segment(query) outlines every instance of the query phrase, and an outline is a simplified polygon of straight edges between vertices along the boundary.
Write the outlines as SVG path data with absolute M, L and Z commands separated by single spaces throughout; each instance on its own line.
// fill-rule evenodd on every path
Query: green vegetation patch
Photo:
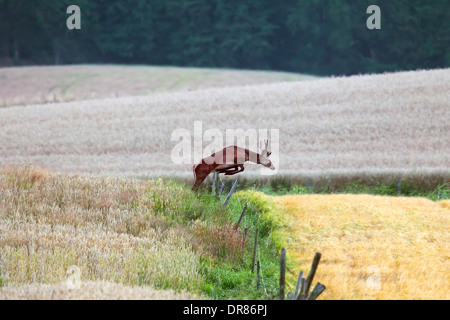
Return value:
M 397 196 L 424 197 L 434 201 L 450 199 L 450 182 L 444 181 L 438 185 L 432 187 L 411 181 L 401 181 L 399 186 L 397 181 L 390 182 L 380 181 L 376 181 L 372 183 L 367 183 L 356 179 L 356 180 L 340 184 L 331 184 L 328 186 L 322 184 L 316 185 L 313 181 L 309 186 L 300 184 L 298 182 L 285 177 L 282 177 L 263 182 L 256 180 L 249 180 L 241 182 L 242 188 L 245 189 L 257 190 L 268 195 L 283 195 L 306 194 L 330 194 L 334 193 L 384 195 L 387 196 Z
M 200 274 L 204 277 L 204 282 L 200 292 L 210 298 L 217 299 L 271 299 L 278 295 L 279 272 L 279 251 L 283 245 L 283 238 L 282 233 L 285 227 L 281 209 L 269 196 L 254 190 L 239 191 L 232 196 L 226 208 L 221 209 L 227 193 L 223 193 L 217 201 L 214 195 L 203 190 L 196 194 L 192 192 L 179 182 L 167 180 L 159 180 L 163 184 L 172 186 L 177 192 L 173 192 L 173 197 L 165 199 L 170 203 L 166 203 L 161 207 L 170 208 L 175 208 L 172 215 L 167 211 L 162 215 L 168 219 L 179 218 L 178 222 L 189 227 L 192 237 L 191 245 L 194 251 L 200 254 L 201 258 Z M 256 230 L 258 230 L 258 238 L 255 261 L 255 265 L 252 272 L 254 242 Z M 258 260 L 260 264 L 260 286 L 257 291 L 256 265 Z M 238 228 L 235 226 L 245 206 L 246 212 Z

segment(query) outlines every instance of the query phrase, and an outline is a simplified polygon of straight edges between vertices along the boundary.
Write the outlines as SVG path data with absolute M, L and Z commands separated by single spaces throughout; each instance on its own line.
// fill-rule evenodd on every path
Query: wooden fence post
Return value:
M 317 298 L 326 288 L 324 285 L 318 282 L 314 288 L 313 289 L 310 296 L 309 296 L 308 300 L 316 300 Z
M 299 293 L 297 297 L 297 300 L 301 300 L 304 295 L 305 281 L 306 280 L 303 276 L 300 280 L 300 288 Z
M 300 273 L 297 282 L 295 290 L 293 296 L 292 295 L 292 300 L 297 300 L 297 298 L 299 295 L 301 288 L 302 284 L 304 284 L 303 271 L 300 271 Z
M 254 244 L 253 253 L 252 264 L 251 269 L 252 273 L 254 273 L 254 269 L 256 256 L 257 243 L 258 239 L 258 229 L 256 229 L 255 234 Z
M 216 192 L 216 184 L 217 172 L 214 172 L 213 176 L 212 185 L 211 191 L 215 194 Z
M 401 180 L 402 179 L 398 178 L 396 183 L 397 185 L 397 194 L 400 195 L 401 195 Z
M 225 185 L 225 181 L 222 181 L 221 187 L 219 191 L 219 194 L 218 195 L 220 196 L 223 190 Z
M 260 284 L 260 262 L 258 259 L 257 264 L 257 290 L 259 290 Z
M 307 187 L 310 192 L 312 188 L 312 184 L 311 179 L 308 179 L 307 182 Z
M 224 203 L 223 204 L 222 209 L 224 209 L 227 205 L 228 202 L 235 190 L 237 185 L 238 180 L 236 180 L 233 184 L 231 189 Z
M 285 296 L 285 275 L 286 255 L 286 251 L 283 247 L 283 249 L 281 249 L 280 266 L 280 300 L 284 300 Z
M 242 246 L 243 251 L 245 248 L 245 244 L 248 230 L 247 226 L 244 230 L 244 231 Z
M 305 282 L 305 288 L 303 292 L 304 294 L 303 299 L 307 299 L 309 294 L 310 287 L 317 269 L 321 257 L 321 253 L 317 252 L 316 251 L 312 264 L 311 269 Z
M 210 193 L 209 186 L 210 175 L 208 175 L 206 179 L 206 189 L 207 193 Z
M 218 186 L 219 180 L 219 173 L 216 172 L 215 185 L 214 191 L 215 193 L 215 200 L 217 201 L 219 198 L 219 190 Z
M 238 229 L 242 219 L 244 217 L 246 209 L 247 209 L 247 205 L 246 207 L 245 205 L 239 219 L 234 228 L 236 230 Z
M 306 290 L 306 280 L 303 276 L 301 280 L 300 278 L 300 286 L 299 295 L 297 296 L 297 300 L 305 300 L 307 295 Z

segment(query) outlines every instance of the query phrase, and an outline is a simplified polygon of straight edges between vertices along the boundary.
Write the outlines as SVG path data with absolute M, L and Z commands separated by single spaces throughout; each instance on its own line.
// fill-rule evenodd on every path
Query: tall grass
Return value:
M 171 288 L 177 290 L 197 291 L 203 281 L 198 273 L 199 263 L 199 255 L 194 252 L 189 244 L 190 233 L 184 226 L 174 225 L 172 218 L 167 218 L 158 212 L 158 204 L 146 195 L 152 192 L 157 192 L 162 195 L 173 192 L 174 186 L 161 184 L 160 182 L 144 184 L 139 181 L 109 178 L 96 179 L 82 176 L 67 177 L 54 175 L 30 168 L 4 170 L 0 179 L 1 210 L 0 239 L 1 253 L 0 266 L 4 285 L 18 285 L 32 283 L 54 283 L 62 281 L 67 278 L 67 269 L 72 265 L 80 266 L 84 279 L 93 281 L 106 280 L 129 285 L 149 285 L 159 289 Z M 172 208 L 176 213 L 176 206 L 183 202 L 179 199 L 173 199 Z
M 67 176 L 29 167 L 2 169 L 0 176 L 0 285 L 6 288 L 20 287 L 24 285 L 37 284 L 24 292 L 41 292 L 39 285 L 56 285 L 67 280 L 70 266 L 77 266 L 81 269 L 81 281 L 105 281 L 120 284 L 127 287 L 144 286 L 156 289 L 170 289 L 176 292 L 187 291 L 199 295 L 226 299 L 250 297 L 255 299 L 272 297 L 275 290 L 277 252 L 269 231 L 277 229 L 273 222 L 260 239 L 264 244 L 261 248 L 265 278 L 264 289 L 257 292 L 254 275 L 250 271 L 250 245 L 242 247 L 243 229 L 234 230 L 235 214 L 234 209 L 245 204 L 249 206 L 249 217 L 242 223 L 252 231 L 261 224 L 257 216 L 267 216 L 267 212 L 261 214 L 255 196 L 248 198 L 246 191 L 231 199 L 229 210 L 221 210 L 220 202 L 216 202 L 213 196 L 204 192 L 194 193 L 188 187 L 174 180 L 155 179 L 146 181 L 135 179 L 104 177 L 92 177 L 83 175 Z

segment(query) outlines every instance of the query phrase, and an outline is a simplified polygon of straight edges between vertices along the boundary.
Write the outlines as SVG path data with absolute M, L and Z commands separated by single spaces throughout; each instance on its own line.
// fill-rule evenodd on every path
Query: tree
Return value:
M 366 25 L 368 1 L 362 0 L 283 0 L 276 2 L 269 0 L 151 0 L 94 1 L 84 0 L 0 0 L 0 58 L 5 57 L 17 64 L 99 63 L 139 63 L 146 64 L 281 70 L 317 74 L 348 74 L 443 67 L 450 67 L 450 55 L 448 48 L 450 29 L 450 3 L 446 0 L 374 0 L 370 3 L 381 7 L 381 30 L 369 30 Z M 66 9 L 73 3 L 81 8 L 82 30 L 68 30 L 65 23 L 68 16 Z

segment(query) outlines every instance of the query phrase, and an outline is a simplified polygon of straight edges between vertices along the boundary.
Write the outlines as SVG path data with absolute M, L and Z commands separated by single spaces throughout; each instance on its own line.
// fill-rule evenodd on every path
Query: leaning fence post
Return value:
M 215 180 L 214 182 L 215 186 L 214 190 L 215 194 L 215 200 L 217 201 L 219 198 L 219 190 L 218 186 L 219 180 L 219 173 L 216 172 Z
M 398 178 L 396 183 L 397 185 L 397 194 L 400 195 L 401 193 L 401 180 L 402 179 Z
M 206 178 L 206 190 L 208 194 L 210 192 L 209 187 L 209 182 L 210 176 L 209 174 Z
M 244 206 L 244 207 L 239 219 L 234 228 L 236 230 L 238 229 L 242 219 L 245 214 L 245 212 L 247 208 L 247 206 Z
M 297 297 L 297 300 L 302 300 L 304 296 L 305 283 L 306 280 L 303 276 L 300 280 L 300 288 L 299 293 Z
M 255 234 L 254 245 L 253 252 L 252 265 L 251 269 L 252 273 L 254 273 L 254 269 L 256 256 L 257 243 L 258 239 L 258 229 L 256 229 Z
M 317 252 L 316 251 L 312 264 L 311 269 L 305 282 L 304 296 L 303 299 L 307 299 L 309 294 L 310 287 L 317 269 L 321 257 L 321 253 Z
M 312 188 L 312 184 L 311 179 L 308 179 L 307 182 L 307 188 L 310 192 Z
M 225 185 L 225 181 L 222 181 L 221 187 L 219 191 L 219 194 L 217 195 L 221 195 L 221 194 L 223 190 Z
M 216 182 L 217 172 L 214 172 L 213 176 L 212 185 L 211 191 L 214 193 L 216 193 Z
M 318 282 L 314 288 L 313 289 L 310 296 L 309 296 L 308 300 L 316 300 L 317 298 L 326 288 L 324 285 Z
M 297 300 L 305 300 L 307 295 L 306 291 L 306 280 L 303 276 L 300 280 L 300 286 L 299 295 L 297 296 Z
M 283 249 L 281 249 L 280 266 L 280 300 L 284 300 L 285 296 L 285 275 L 286 255 L 286 251 L 283 247 Z
M 223 204 L 222 208 L 223 210 L 226 206 L 230 198 L 234 192 L 235 191 L 238 180 L 236 180 L 233 184 L 231 189 L 224 203 Z
M 301 284 L 304 283 L 303 272 L 304 271 L 300 271 L 300 273 L 297 282 L 296 287 L 294 293 L 292 297 L 292 300 L 297 300 L 297 298 L 299 294 L 301 288 Z

